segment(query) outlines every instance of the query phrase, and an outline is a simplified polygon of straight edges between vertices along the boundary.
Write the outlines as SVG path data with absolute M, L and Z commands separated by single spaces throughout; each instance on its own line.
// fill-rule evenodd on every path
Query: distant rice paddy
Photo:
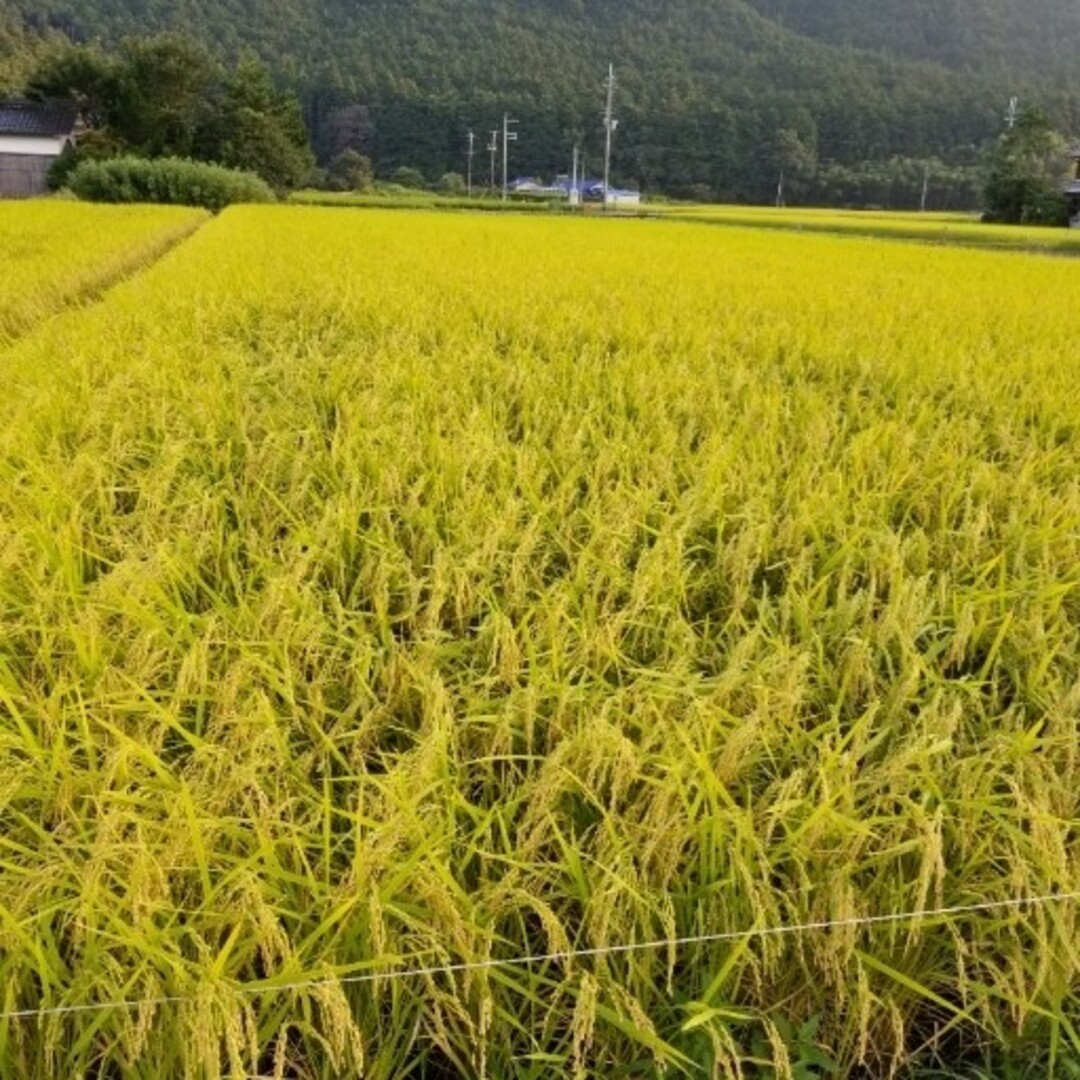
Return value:
M 1075 256 L 1080 254 L 1080 231 L 1045 227 L 983 224 L 975 214 L 952 213 L 836 210 L 709 205 L 692 206 L 673 204 L 649 208 L 649 212 L 674 219 L 705 222 L 713 224 L 921 241 L 964 247 L 980 247 Z

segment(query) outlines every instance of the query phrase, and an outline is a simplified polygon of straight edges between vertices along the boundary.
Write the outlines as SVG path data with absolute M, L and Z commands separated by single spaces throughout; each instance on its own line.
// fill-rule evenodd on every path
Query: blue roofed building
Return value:
M 643 198 L 638 190 L 609 187 L 605 201 L 605 186 L 602 179 L 594 178 L 578 179 L 578 190 L 582 201 L 597 202 L 606 202 L 608 206 L 619 207 L 640 206 Z M 568 176 L 559 176 L 555 182 L 555 186 L 563 196 L 571 197 L 573 190 L 573 180 Z

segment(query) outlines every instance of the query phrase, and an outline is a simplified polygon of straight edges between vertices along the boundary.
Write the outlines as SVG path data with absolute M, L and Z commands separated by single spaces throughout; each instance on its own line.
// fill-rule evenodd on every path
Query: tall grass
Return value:
M 0 347 L 69 303 L 92 296 L 122 276 L 144 266 L 199 225 L 205 216 L 189 210 L 149 208 L 84 208 L 68 202 L 51 200 L 25 203 L 0 202 Z
M 887 1076 L 925 1046 L 954 1057 L 1077 1050 L 1077 909 L 1067 905 L 473 972 L 343 984 L 347 976 L 1075 890 L 1079 886 L 1080 420 L 1074 395 L 1076 266 L 1024 257 L 673 224 L 247 208 L 230 210 L 95 310 L 57 319 L 0 360 L 0 684 L 0 1002 L 5 1010 L 134 1000 L 142 1007 L 0 1022 L 0 1075 L 511 1077 L 657 1075 L 789 1077 L 813 1060 Z

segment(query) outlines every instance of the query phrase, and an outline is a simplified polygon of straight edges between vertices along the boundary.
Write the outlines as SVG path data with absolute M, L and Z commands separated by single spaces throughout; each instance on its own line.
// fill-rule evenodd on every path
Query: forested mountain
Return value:
M 889 161 L 913 174 L 912 160 L 932 159 L 933 177 L 945 185 L 951 166 L 971 165 L 979 147 L 998 132 L 1009 96 L 1016 92 L 1047 107 L 1064 128 L 1080 128 L 1080 65 L 1069 65 L 1069 54 L 1080 55 L 1080 15 L 1074 0 L 664 0 L 375 0 L 0 0 L 9 24 L 110 43 L 126 35 L 180 28 L 227 54 L 253 47 L 301 95 L 317 152 L 324 160 L 346 147 L 360 149 L 384 175 L 400 165 L 416 165 L 433 179 L 448 169 L 464 169 L 465 132 L 475 128 L 483 145 L 507 109 L 522 122 L 511 171 L 551 173 L 565 167 L 575 140 L 596 163 L 602 141 L 602 79 L 611 60 L 619 74 L 616 176 L 656 189 L 756 200 L 770 198 L 783 168 L 792 191 L 810 193 L 819 176 L 871 175 Z
M 44 44 L 39 36 L 26 30 L 15 20 L 0 18 L 0 96 L 18 91 L 31 70 Z
M 1001 79 L 1006 86 L 1012 79 L 1049 85 L 1057 80 L 1076 80 L 1080 25 L 1080 4 L 1072 0 L 852 0 L 748 0 L 757 11 L 797 32 L 840 45 L 876 50 L 903 57 L 935 61 L 956 70 L 966 70 Z

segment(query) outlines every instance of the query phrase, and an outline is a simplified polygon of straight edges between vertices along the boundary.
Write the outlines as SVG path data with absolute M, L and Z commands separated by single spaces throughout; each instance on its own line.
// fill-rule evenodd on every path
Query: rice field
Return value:
M 1045 1072 L 1080 1053 L 1077 904 L 1012 902 L 1080 891 L 1080 426 L 1076 316 L 1080 263 L 1029 256 L 675 222 L 253 207 L 230 209 L 94 307 L 61 314 L 0 352 L 0 859 L 0 1076 L 799 1077 L 897 1075 L 911 1061 L 1035 1061 Z M 982 912 L 854 925 L 904 912 L 983 904 Z M 806 924 L 840 923 L 790 934 L 744 934 Z
M 493 197 L 479 188 L 473 196 L 404 190 L 397 192 L 374 191 L 368 192 L 337 192 L 317 190 L 299 190 L 290 194 L 289 202 L 295 205 L 319 206 L 358 209 L 378 209 L 503 212 L 548 214 L 568 209 L 565 199 L 541 199 L 517 196 L 504 203 L 497 195 Z
M 150 262 L 206 219 L 201 211 L 171 207 L 140 207 L 135 209 L 87 205 L 54 200 L 25 203 L 0 201 L 0 347 L 49 315 L 78 300 L 89 299 L 120 277 Z
M 810 207 L 784 207 L 744 205 L 668 203 L 659 205 L 658 209 L 676 213 L 687 211 L 704 218 L 709 215 L 738 217 L 747 222 L 763 222 L 791 217 L 801 220 L 815 220 L 827 222 L 859 222 L 878 221 L 898 228 L 907 224 L 979 224 L 979 215 L 971 212 L 949 211 L 929 211 L 925 212 L 907 211 Z
M 711 224 L 912 240 L 948 245 L 1017 250 L 1073 256 L 1080 255 L 1080 231 L 1045 227 L 984 224 L 973 214 L 953 213 L 837 210 L 711 205 L 672 205 L 647 208 L 649 212 L 675 219 L 706 222 Z

